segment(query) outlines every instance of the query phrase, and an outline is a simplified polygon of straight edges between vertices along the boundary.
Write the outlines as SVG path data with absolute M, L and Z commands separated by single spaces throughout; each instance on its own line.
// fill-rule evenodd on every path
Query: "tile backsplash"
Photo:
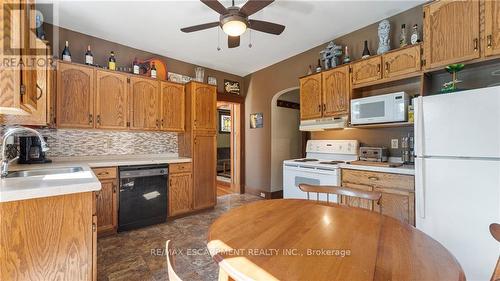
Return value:
M 47 157 L 88 156 L 117 155 L 136 155 L 153 154 L 178 153 L 177 133 L 163 132 L 142 132 L 120 131 L 87 130 L 75 129 L 36 129 L 45 137 L 47 137 L 47 142 L 50 149 L 47 153 Z M 0 134 L 4 130 L 5 126 L 0 126 Z

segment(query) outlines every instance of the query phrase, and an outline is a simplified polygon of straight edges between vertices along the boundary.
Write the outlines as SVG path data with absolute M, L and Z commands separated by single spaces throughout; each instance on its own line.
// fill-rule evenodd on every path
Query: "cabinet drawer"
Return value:
M 175 164 L 170 164 L 169 167 L 169 172 L 172 174 L 178 173 L 191 172 L 192 170 L 192 164 L 190 163 L 179 163 Z
M 104 168 L 94 168 L 93 171 L 96 176 L 99 180 L 106 179 L 113 179 L 117 178 L 117 172 L 116 167 L 108 167 Z
M 409 175 L 403 175 L 387 173 L 355 170 L 342 169 L 342 182 L 346 182 L 350 183 L 366 185 L 383 188 L 391 188 L 412 191 L 414 191 L 414 177 Z

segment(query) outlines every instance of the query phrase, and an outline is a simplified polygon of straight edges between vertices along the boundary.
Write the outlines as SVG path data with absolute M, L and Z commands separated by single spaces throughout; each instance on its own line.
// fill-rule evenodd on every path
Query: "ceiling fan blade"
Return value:
M 285 26 L 279 24 L 258 20 L 249 20 L 249 28 L 259 31 L 276 35 L 280 35 L 284 30 Z
M 226 14 L 227 13 L 227 9 L 219 2 L 216 0 L 199 0 L 203 3 L 215 11 L 222 15 Z
M 249 16 L 261 10 L 270 4 L 274 2 L 274 0 L 248 0 L 240 10 L 240 12 L 241 12 L 246 15 Z
M 210 22 L 212 23 L 207 23 L 193 26 L 182 28 L 180 30 L 186 33 L 208 29 L 214 27 L 219 26 L 219 22 Z
M 240 44 L 240 36 L 228 36 L 228 48 L 234 48 L 239 46 Z

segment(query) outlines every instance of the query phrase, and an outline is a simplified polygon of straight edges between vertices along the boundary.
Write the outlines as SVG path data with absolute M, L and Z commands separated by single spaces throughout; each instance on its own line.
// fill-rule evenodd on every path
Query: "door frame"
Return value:
M 244 124 L 245 116 L 245 98 L 241 96 L 229 94 L 217 93 L 217 102 L 225 102 L 239 105 L 239 118 L 240 120 L 239 125 L 240 129 L 239 131 L 240 135 L 239 140 L 240 146 L 239 159 L 238 163 L 234 163 L 240 169 L 235 173 L 239 173 L 239 183 L 236 183 L 236 187 L 234 191 L 238 192 L 241 194 L 245 194 L 245 188 L 243 183 L 245 182 L 245 122 Z M 238 178 L 238 176 L 234 176 L 232 171 L 232 181 L 234 177 Z M 234 114 L 234 110 L 232 110 L 232 114 Z M 234 166 L 233 163 L 230 165 Z

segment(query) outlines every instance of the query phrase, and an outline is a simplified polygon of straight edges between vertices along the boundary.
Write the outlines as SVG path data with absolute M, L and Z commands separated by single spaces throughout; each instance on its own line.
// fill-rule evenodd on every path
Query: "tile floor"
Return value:
M 182 279 L 187 281 L 208 280 L 218 280 L 218 266 L 205 251 L 208 228 L 217 217 L 231 209 L 253 201 L 260 200 L 257 196 L 245 194 L 233 194 L 219 197 L 215 209 L 162 224 L 127 232 L 120 233 L 116 235 L 98 239 L 98 281 L 113 281 L 117 280 L 138 281 L 155 281 L 168 280 L 166 262 L 164 250 L 166 240 L 171 239 L 174 246 L 181 254 L 176 256 L 175 265 L 175 270 Z

